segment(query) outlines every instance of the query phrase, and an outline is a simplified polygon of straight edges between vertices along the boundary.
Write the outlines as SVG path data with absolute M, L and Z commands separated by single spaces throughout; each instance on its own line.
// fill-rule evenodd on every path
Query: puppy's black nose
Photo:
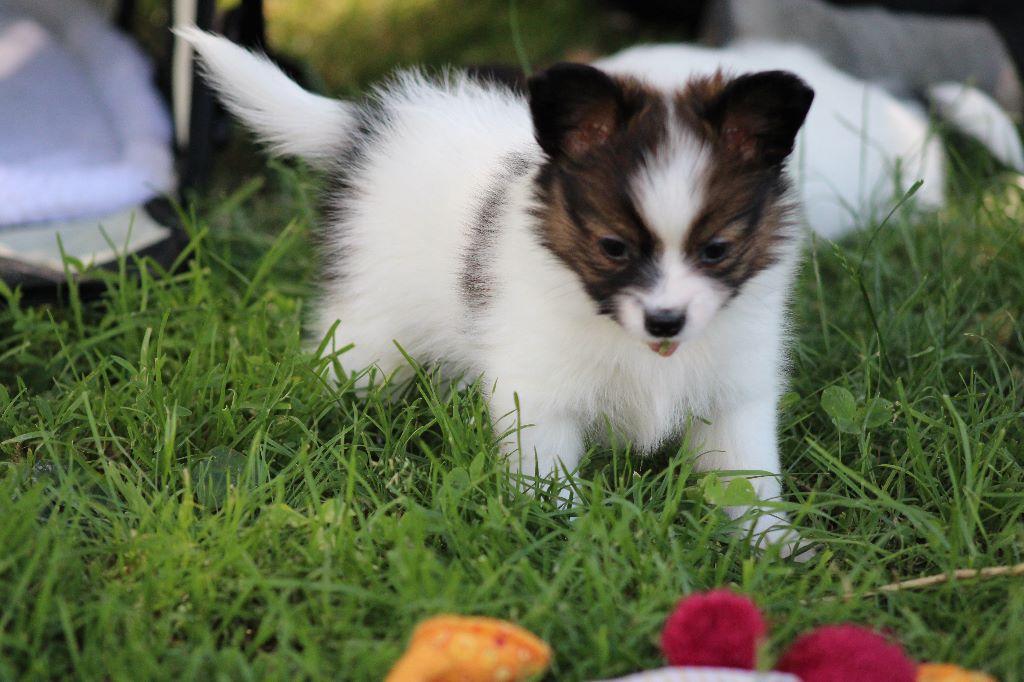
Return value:
M 645 328 L 648 333 L 655 337 L 664 338 L 672 337 L 679 333 L 685 324 L 685 313 L 673 310 L 658 310 L 645 312 Z

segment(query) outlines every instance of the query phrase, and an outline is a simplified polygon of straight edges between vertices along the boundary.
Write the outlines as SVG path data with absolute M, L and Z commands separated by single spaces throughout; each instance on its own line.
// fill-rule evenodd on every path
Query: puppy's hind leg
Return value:
M 379 386 L 388 380 L 398 383 L 412 376 L 413 369 L 395 341 L 393 331 L 372 322 L 362 322 L 353 314 L 335 317 L 333 313 L 322 313 L 317 331 L 312 337 L 320 356 L 329 360 L 328 370 L 331 381 L 341 382 L 355 376 L 354 388 L 364 390 L 372 386 Z

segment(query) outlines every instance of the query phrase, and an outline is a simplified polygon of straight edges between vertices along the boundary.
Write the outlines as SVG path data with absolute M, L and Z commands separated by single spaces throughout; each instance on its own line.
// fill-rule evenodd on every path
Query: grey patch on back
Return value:
M 462 266 L 459 277 L 462 298 L 471 312 L 478 312 L 486 307 L 493 293 L 493 284 L 488 272 L 492 249 L 499 229 L 500 219 L 508 204 L 508 189 L 514 179 L 524 176 L 530 169 L 531 165 L 525 153 L 512 152 L 503 157 L 499 168 L 483 196 L 469 229 L 468 244 L 462 258 Z
M 344 279 L 345 263 L 350 256 L 350 247 L 344 238 L 347 226 L 353 215 L 353 207 L 361 197 L 360 179 L 365 171 L 365 165 L 372 149 L 390 125 L 394 114 L 375 100 L 369 100 L 359 107 L 356 114 L 356 125 L 350 139 L 341 149 L 331 165 L 331 170 L 320 202 L 322 218 L 318 229 L 314 231 L 314 238 L 319 248 L 321 278 L 323 282 L 335 284 Z

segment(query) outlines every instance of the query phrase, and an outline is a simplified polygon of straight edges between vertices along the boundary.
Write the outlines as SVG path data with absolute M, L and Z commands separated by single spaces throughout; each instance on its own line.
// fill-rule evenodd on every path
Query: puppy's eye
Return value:
M 604 237 L 597 242 L 604 255 L 613 260 L 620 261 L 625 260 L 628 256 L 628 246 L 624 241 L 616 237 Z
M 715 239 L 705 244 L 700 253 L 700 259 L 703 264 L 712 265 L 719 263 L 727 256 L 729 249 L 729 242 L 721 239 Z

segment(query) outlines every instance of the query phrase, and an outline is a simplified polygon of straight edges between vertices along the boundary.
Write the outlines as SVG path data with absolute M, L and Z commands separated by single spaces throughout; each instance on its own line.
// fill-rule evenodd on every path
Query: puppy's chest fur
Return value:
M 527 277 L 520 269 L 523 260 L 494 260 L 486 305 L 474 310 L 461 341 L 469 359 L 463 368 L 474 373 L 485 370 L 483 389 L 516 390 L 525 419 L 568 410 L 592 441 L 606 442 L 610 432 L 639 452 L 650 452 L 679 437 L 691 419 L 714 420 L 722 407 L 746 400 L 773 400 L 784 382 L 780 358 L 785 339 L 785 298 L 796 259 L 794 254 L 759 276 L 757 295 L 740 294 L 710 323 L 702 336 L 683 344 L 673 356 L 664 359 L 624 332 L 611 317 L 594 315 L 593 305 L 572 273 L 541 247 L 535 267 L 529 268 Z M 516 253 L 533 238 L 527 233 L 505 232 L 494 245 L 497 252 Z
M 538 396 L 557 396 L 557 403 L 569 405 L 591 440 L 605 441 L 610 429 L 640 452 L 649 452 L 680 435 L 691 418 L 710 419 L 720 405 L 747 391 L 773 393 L 777 383 L 774 354 L 781 345 L 782 297 L 793 261 L 790 257 L 758 281 L 763 297 L 757 304 L 743 294 L 710 325 L 703 336 L 684 345 L 672 358 L 659 357 L 624 331 L 609 315 L 599 315 L 579 278 L 542 242 L 536 199 L 538 165 L 515 151 L 500 158 L 467 226 L 459 280 L 464 317 L 447 361 L 462 359 L 461 370 L 476 374 L 486 367 L 484 390 L 492 389 L 489 380 L 516 384 L 520 400 L 535 413 L 549 412 L 554 406 L 535 402 Z

